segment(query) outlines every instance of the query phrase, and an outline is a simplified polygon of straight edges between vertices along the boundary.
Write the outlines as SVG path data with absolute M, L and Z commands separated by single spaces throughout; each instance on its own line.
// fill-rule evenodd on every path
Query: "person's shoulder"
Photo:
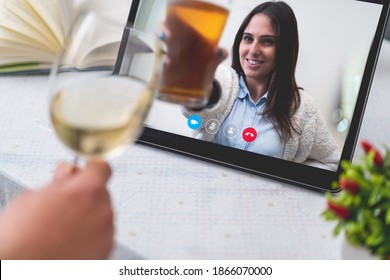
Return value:
M 302 89 L 299 90 L 299 91 L 301 103 L 301 107 L 302 106 L 305 108 L 316 108 L 316 107 L 315 103 L 314 98 L 311 94 L 306 91 Z
M 305 114 L 307 116 L 309 115 L 313 115 L 317 114 L 318 110 L 318 109 L 315 103 L 313 96 L 309 93 L 302 89 L 299 90 L 300 96 L 300 104 L 297 113 L 301 114 Z
M 301 103 L 306 104 L 315 102 L 314 101 L 314 99 L 312 95 L 306 91 L 302 89 L 299 89 L 300 99 L 301 97 Z
M 229 80 L 233 79 L 238 81 L 238 75 L 236 71 L 230 66 L 224 63 L 221 63 L 217 68 L 216 70 L 215 77 L 218 80 L 222 81 Z

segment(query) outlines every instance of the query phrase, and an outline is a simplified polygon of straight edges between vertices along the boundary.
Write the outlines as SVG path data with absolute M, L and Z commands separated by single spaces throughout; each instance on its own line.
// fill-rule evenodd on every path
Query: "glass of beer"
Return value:
M 211 83 L 210 78 L 214 73 L 215 70 L 212 61 L 216 59 L 216 53 L 219 41 L 229 14 L 229 5 L 231 1 L 215 0 L 168 0 L 166 18 L 165 23 L 170 32 L 171 36 L 167 45 L 167 56 L 169 60 L 161 74 L 157 97 L 162 100 L 190 107 L 197 108 L 204 106 L 207 102 Z

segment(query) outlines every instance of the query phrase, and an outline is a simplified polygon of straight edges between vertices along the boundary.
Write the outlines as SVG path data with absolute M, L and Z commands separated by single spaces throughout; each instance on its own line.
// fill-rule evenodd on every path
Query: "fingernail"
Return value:
M 167 37 L 165 33 L 165 31 L 164 33 L 161 29 L 157 34 L 157 36 L 160 40 L 165 42 Z
M 218 49 L 217 52 L 217 56 L 220 60 L 221 59 L 224 57 L 224 51 L 222 49 Z
M 60 163 L 57 167 L 54 177 L 58 179 L 58 178 L 62 178 L 67 176 L 73 172 L 74 171 L 74 167 L 66 163 Z

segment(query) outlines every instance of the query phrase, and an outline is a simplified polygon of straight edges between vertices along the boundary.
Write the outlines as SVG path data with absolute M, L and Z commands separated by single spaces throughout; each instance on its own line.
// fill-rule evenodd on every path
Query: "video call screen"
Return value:
M 350 131 L 354 115 L 364 112 L 355 112 L 357 99 L 361 94 L 365 96 L 369 89 L 369 82 L 364 83 L 365 76 L 370 77 L 375 65 L 373 61 L 369 62 L 369 56 L 382 12 L 383 5 L 374 3 L 374 1 L 334 0 L 285 0 L 292 9 L 297 19 L 299 38 L 299 52 L 295 76 L 298 86 L 312 97 L 316 106 L 325 120 L 326 127 L 342 153 L 348 137 L 356 138 L 358 130 Z M 263 136 L 251 130 L 250 126 L 246 127 L 235 123 L 220 123 L 213 118 L 203 119 L 196 114 L 185 116 L 181 105 L 156 100 L 144 125 L 151 129 L 191 138 L 197 138 L 194 132 L 203 124 L 208 134 L 214 134 L 221 129 L 226 137 L 241 137 L 243 142 L 253 143 Z M 165 20 L 167 4 L 167 0 L 140 0 L 133 25 L 134 28 L 154 33 L 159 31 L 161 23 Z M 255 6 L 265 2 L 256 0 L 234 1 L 221 38 L 219 42 L 219 46 L 231 51 L 235 35 L 243 19 Z M 222 64 L 231 65 L 231 53 Z M 233 149 L 241 149 L 234 146 Z

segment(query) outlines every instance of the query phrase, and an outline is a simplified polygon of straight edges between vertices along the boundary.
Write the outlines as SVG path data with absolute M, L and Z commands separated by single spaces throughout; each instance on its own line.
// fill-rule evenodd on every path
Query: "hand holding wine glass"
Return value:
M 155 84 L 162 57 L 161 45 L 157 37 L 137 30 L 128 28 L 104 18 L 94 13 L 87 13 L 78 17 L 75 21 L 64 46 L 63 52 L 52 68 L 50 80 L 50 115 L 54 129 L 60 140 L 77 155 L 87 160 L 94 159 L 105 159 L 117 155 L 132 141 L 137 137 L 154 98 Z M 129 66 L 126 73 L 114 74 L 113 72 L 123 32 L 127 35 L 126 59 Z M 115 36 L 119 39 L 107 45 Z

